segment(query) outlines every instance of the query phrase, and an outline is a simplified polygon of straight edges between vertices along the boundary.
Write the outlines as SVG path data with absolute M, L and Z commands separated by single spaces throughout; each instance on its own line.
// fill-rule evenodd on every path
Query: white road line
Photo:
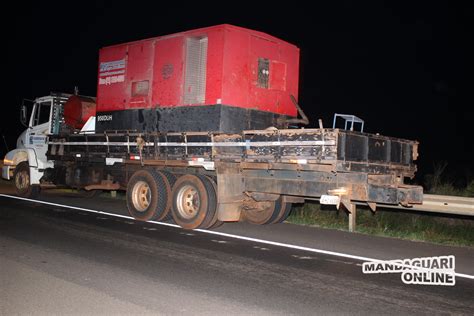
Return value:
M 271 241 L 237 235 L 214 231 L 199 229 L 194 229 L 196 231 L 208 234 L 215 235 L 258 243 L 267 245 L 271 245 L 280 247 L 294 249 L 309 252 L 323 254 L 340 257 L 363 261 L 365 262 L 369 261 L 374 262 L 385 262 L 385 260 L 371 258 L 362 256 L 358 256 L 320 249 L 301 246 Z M 135 220 L 133 217 L 85 208 L 72 206 L 49 202 L 25 198 L 3 194 L 0 194 L 1 197 L 9 198 L 27 201 L 48 205 L 62 207 L 86 212 L 97 213 L 122 218 Z M 150 223 L 182 229 L 179 225 L 168 223 L 153 221 L 149 221 L 146 223 Z M 459 273 L 455 273 L 455 276 L 474 280 L 474 275 L 471 275 Z

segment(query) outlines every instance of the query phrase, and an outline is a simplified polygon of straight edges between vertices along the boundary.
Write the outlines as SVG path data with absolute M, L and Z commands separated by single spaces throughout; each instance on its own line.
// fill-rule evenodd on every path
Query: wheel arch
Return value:
M 30 148 L 22 148 L 20 149 L 15 149 L 7 153 L 4 159 L 4 164 L 3 168 L 8 168 L 7 172 L 2 173 L 4 177 L 7 176 L 9 180 L 11 178 L 10 173 L 13 173 L 15 168 L 22 162 L 28 162 L 29 168 L 33 167 L 34 171 L 30 169 L 31 184 L 39 184 L 39 181 L 42 176 L 42 172 L 37 171 L 38 164 L 36 152 Z
M 20 163 L 24 161 L 27 161 L 30 167 L 36 167 L 38 166 L 36 154 L 34 150 L 29 148 L 24 148 L 20 149 L 15 149 L 7 153 L 4 159 L 4 163 L 5 165 L 16 166 Z

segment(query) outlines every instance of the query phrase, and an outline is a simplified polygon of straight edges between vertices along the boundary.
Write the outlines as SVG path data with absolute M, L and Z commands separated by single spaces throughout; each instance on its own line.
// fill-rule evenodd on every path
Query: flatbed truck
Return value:
M 422 203 L 423 187 L 406 184 L 404 180 L 415 176 L 419 142 L 337 128 L 291 128 L 308 121 L 297 102 L 299 51 L 296 47 L 266 34 L 229 25 L 221 25 L 147 40 L 106 47 L 99 54 L 98 98 L 73 94 L 55 93 L 35 99 L 28 115 L 28 107 L 22 106 L 22 119 L 27 128 L 19 137 L 16 149 L 6 154 L 1 177 L 13 180 L 19 196 L 34 197 L 43 189 L 63 187 L 76 188 L 90 195 L 103 190 L 125 190 L 129 214 L 139 220 L 173 221 L 185 229 L 214 228 L 225 222 L 245 221 L 260 225 L 282 222 L 288 217 L 292 204 L 313 200 L 354 211 L 355 203 L 367 204 L 374 212 L 378 205 L 410 205 Z

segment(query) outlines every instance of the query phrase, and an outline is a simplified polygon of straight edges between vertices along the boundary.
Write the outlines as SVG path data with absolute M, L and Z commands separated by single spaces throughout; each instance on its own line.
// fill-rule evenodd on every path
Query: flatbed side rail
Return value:
M 417 155 L 417 142 L 376 135 L 333 129 L 322 129 L 276 130 L 268 130 L 244 131 L 239 134 L 226 134 L 202 132 L 174 133 L 116 133 L 94 134 L 76 134 L 64 136 L 54 136 L 50 139 L 48 155 L 52 160 L 77 159 L 86 159 L 90 158 L 101 159 L 110 158 L 135 159 L 137 155 L 143 164 L 152 164 L 157 160 L 203 160 L 213 162 L 217 161 L 291 163 L 302 165 L 311 164 L 332 164 L 335 172 L 358 172 L 379 174 L 394 173 L 400 176 L 413 177 L 416 167 L 413 162 Z
M 178 168 L 200 167 L 219 175 L 218 166 L 227 163 L 238 164 L 247 191 L 263 192 L 312 198 L 318 197 L 329 192 L 340 192 L 350 200 L 368 201 L 372 203 L 407 204 L 420 202 L 422 190 L 402 184 L 404 177 L 412 177 L 417 167 L 413 163 L 413 155 L 403 160 L 393 158 L 392 145 L 402 144 L 408 148 L 406 152 L 414 153 L 415 142 L 382 136 L 334 129 L 271 130 L 246 131 L 237 134 L 203 133 L 126 133 L 80 134 L 52 137 L 48 145 L 48 158 L 57 162 L 70 162 L 87 164 L 93 163 L 111 166 L 116 163 L 134 165 Z

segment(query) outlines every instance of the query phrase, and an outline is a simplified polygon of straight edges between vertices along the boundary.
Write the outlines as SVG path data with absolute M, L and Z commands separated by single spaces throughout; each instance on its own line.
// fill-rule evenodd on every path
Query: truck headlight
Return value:
M 15 161 L 11 160 L 5 158 L 3 161 L 3 164 L 6 165 L 12 165 L 15 163 L 13 162 Z

